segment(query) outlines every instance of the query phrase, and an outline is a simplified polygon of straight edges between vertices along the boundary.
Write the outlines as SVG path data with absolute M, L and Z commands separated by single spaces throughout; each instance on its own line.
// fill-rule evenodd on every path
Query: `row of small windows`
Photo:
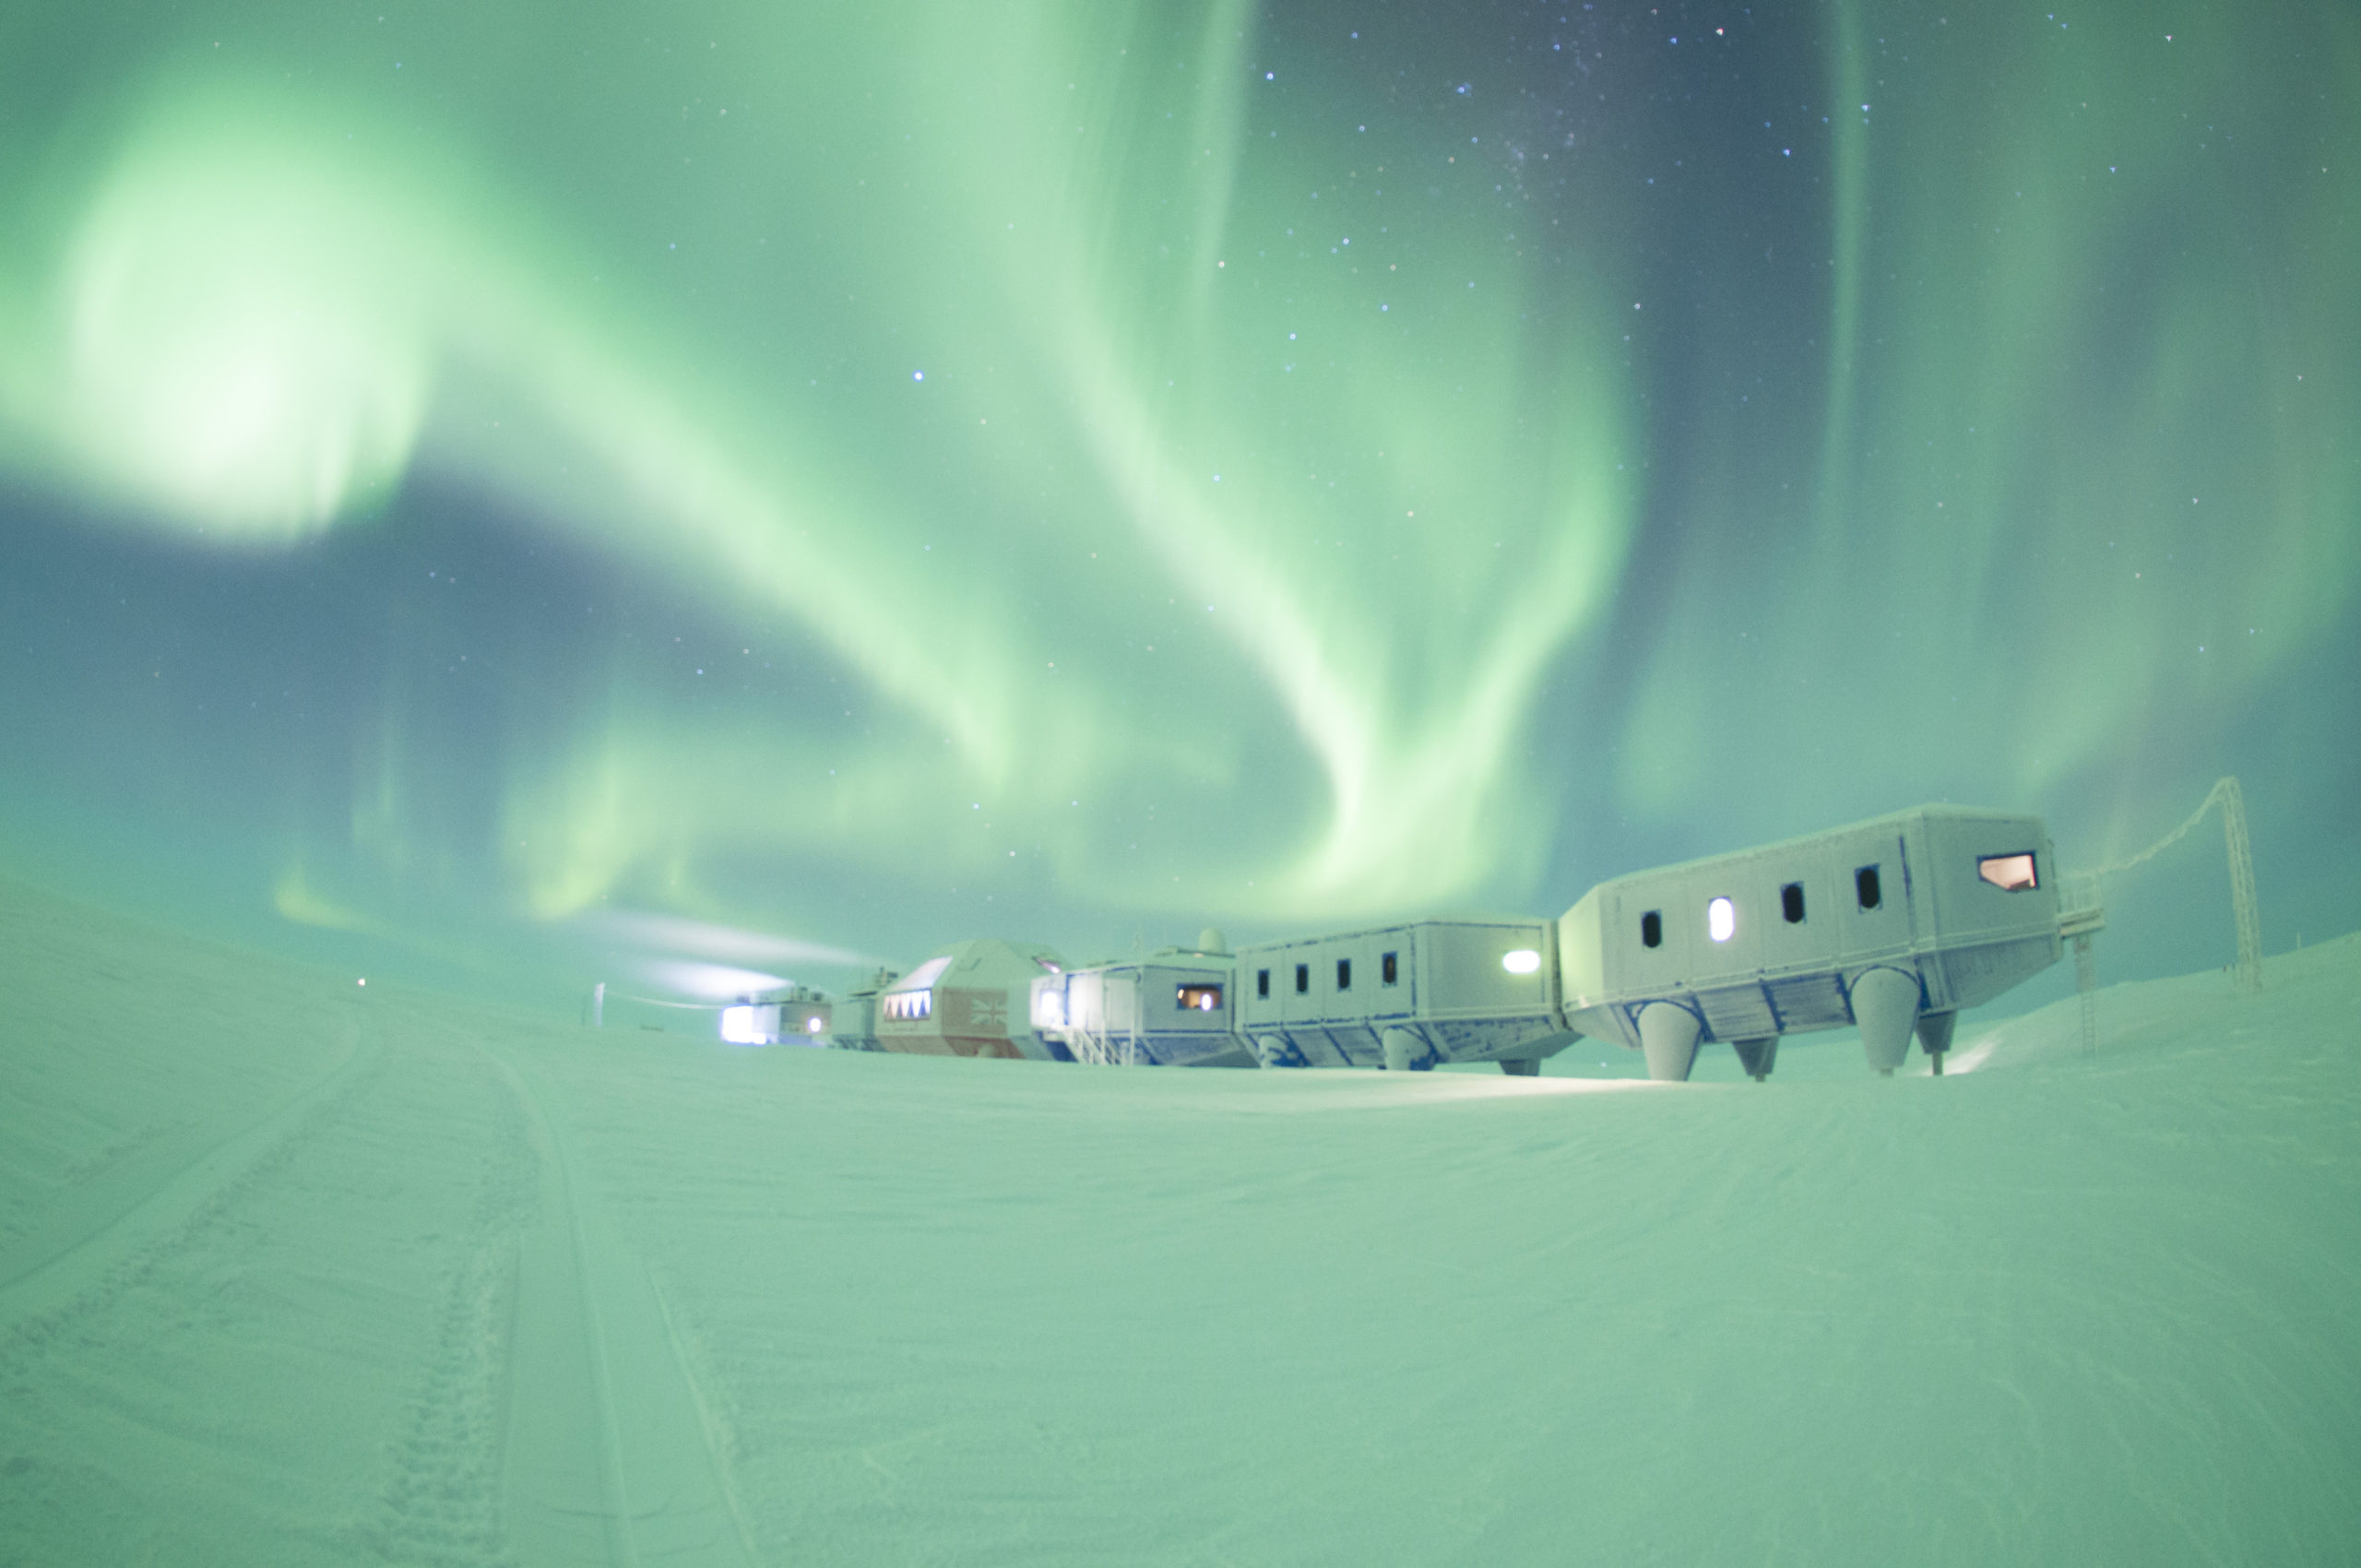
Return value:
M 1387 986 L 1397 985 L 1399 978 L 1398 953 L 1386 951 L 1381 957 L 1381 982 Z M 1340 958 L 1335 961 L 1335 991 L 1350 991 L 1352 983 L 1352 959 Z M 1309 994 L 1311 968 L 1307 962 L 1294 965 L 1294 990 L 1297 994 Z M 1267 968 L 1257 971 L 1257 998 L 1267 999 L 1271 993 L 1270 983 L 1271 972 Z
M 1978 878 L 2006 891 L 2027 890 L 2038 885 L 2034 854 L 2027 852 L 1978 858 Z M 1736 918 L 1734 901 L 1726 896 L 1710 899 L 1707 908 L 1708 934 L 1714 943 L 1727 942 L 1735 934 Z M 1864 910 L 1881 909 L 1882 894 L 1880 864 L 1857 867 L 1855 876 L 1857 907 Z M 1781 910 L 1786 923 L 1799 924 L 1806 921 L 1806 892 L 1801 882 L 1792 882 L 1781 887 Z M 1655 949 L 1663 944 L 1662 911 L 1649 909 L 1641 916 L 1641 934 L 1643 946 Z
M 883 999 L 882 1010 L 884 1019 L 898 1021 L 915 1021 L 926 1019 L 931 1016 L 931 991 L 918 991 L 907 992 L 889 994 Z
M 1734 900 L 1725 896 L 1710 899 L 1707 908 L 1708 936 L 1715 943 L 1726 943 L 1735 933 L 1736 915 Z M 1859 867 L 1856 873 L 1857 900 L 1863 910 L 1880 908 L 1881 889 L 1878 865 Z M 1806 921 L 1806 894 L 1800 881 L 1783 885 L 1780 897 L 1783 919 L 1791 925 Z M 1640 921 L 1643 944 L 1650 948 L 1660 946 L 1664 936 L 1661 910 L 1644 911 Z

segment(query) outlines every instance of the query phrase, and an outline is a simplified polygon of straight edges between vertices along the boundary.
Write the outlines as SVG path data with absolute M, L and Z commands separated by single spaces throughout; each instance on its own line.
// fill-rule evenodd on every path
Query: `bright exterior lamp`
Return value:
M 1528 975 L 1537 971 L 1540 962 L 1540 954 L 1534 949 L 1517 949 L 1505 954 L 1501 960 L 1501 967 L 1509 973 L 1518 975 Z

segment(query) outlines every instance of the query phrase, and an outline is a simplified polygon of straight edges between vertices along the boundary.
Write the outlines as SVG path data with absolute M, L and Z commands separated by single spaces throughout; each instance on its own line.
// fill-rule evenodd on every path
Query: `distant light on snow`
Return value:
M 816 1035 L 822 1032 L 825 1020 L 815 1016 L 807 1020 L 806 1028 L 808 1033 Z
M 1735 912 L 1733 901 L 1726 897 L 1718 897 L 1710 901 L 1707 911 L 1709 935 L 1714 943 L 1725 943 L 1732 938 L 1735 928 Z
M 366 983 L 365 978 L 361 978 L 357 980 L 357 986 L 365 987 Z
M 1540 965 L 1540 954 L 1534 949 L 1517 949 L 1505 954 L 1501 960 L 1501 967 L 1509 973 L 1519 975 L 1528 975 L 1536 972 Z

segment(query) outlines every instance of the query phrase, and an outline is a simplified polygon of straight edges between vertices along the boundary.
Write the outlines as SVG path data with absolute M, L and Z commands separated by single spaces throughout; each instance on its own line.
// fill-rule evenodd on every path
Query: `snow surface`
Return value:
M 2072 1001 L 1960 1040 L 1961 1074 L 1876 1080 L 1866 1073 L 1691 1087 L 1373 1072 L 1188 1074 L 764 1049 L 563 1023 L 225 951 L 0 884 L 0 1562 L 231 1563 L 2317 1563 L 2361 1561 L 2361 1165 L 2354 1046 L 2361 938 L 2271 959 L 2261 998 L 2238 1000 L 2219 972 L 2105 992 L 2100 1051 L 2082 1056 Z

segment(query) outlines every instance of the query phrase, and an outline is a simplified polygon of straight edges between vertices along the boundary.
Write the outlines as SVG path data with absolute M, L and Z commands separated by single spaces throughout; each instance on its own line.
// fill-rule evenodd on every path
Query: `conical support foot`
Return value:
M 1760 1039 L 1737 1040 L 1731 1043 L 1743 1069 L 1757 1082 L 1765 1081 L 1773 1069 L 1779 1042 L 1779 1036 Z
M 1689 1076 L 1703 1029 L 1699 1018 L 1685 1008 L 1664 1003 L 1653 1003 L 1643 1008 L 1637 1020 L 1651 1079 L 1662 1082 L 1685 1082 Z
M 1955 1012 L 1923 1014 L 1916 1021 L 1916 1031 L 1921 1046 L 1930 1059 L 1932 1072 L 1936 1075 L 1943 1075 L 1945 1054 L 1951 1050 L 1957 1016 Z
M 1887 1076 L 1905 1060 L 1912 1028 L 1917 1017 L 1919 989 L 1916 976 L 1894 968 L 1882 968 L 1867 970 L 1852 983 L 1851 1001 L 1855 1022 L 1858 1026 L 1869 1065 Z

